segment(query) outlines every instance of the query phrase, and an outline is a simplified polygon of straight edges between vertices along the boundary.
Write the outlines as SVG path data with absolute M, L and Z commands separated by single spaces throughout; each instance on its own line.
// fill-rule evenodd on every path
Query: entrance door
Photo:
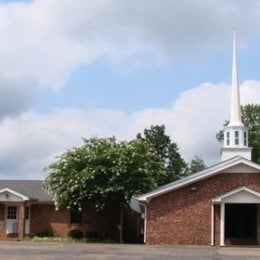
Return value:
M 225 238 L 230 240 L 231 242 L 236 243 L 245 243 L 250 242 L 254 243 L 257 239 L 257 204 L 226 204 L 225 209 Z
M 17 206 L 7 206 L 6 209 L 6 233 L 9 234 L 17 234 L 18 232 L 18 210 Z

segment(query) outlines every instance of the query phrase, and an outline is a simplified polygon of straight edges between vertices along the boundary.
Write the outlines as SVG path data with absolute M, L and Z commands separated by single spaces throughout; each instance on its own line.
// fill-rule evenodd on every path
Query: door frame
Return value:
M 13 203 L 9 203 L 5 205 L 5 215 L 4 228 L 5 234 L 18 234 L 19 226 L 19 204 Z M 10 213 L 11 215 L 11 212 L 9 212 L 9 208 L 11 207 L 15 207 L 16 209 L 16 218 L 14 219 L 12 218 L 8 219 L 8 214 Z M 10 226 L 7 225 L 11 224 L 10 225 Z
M 221 246 L 225 246 L 225 205 L 226 203 L 233 204 L 257 204 L 259 208 L 260 202 L 260 193 L 243 186 L 223 194 L 212 199 L 211 214 L 211 245 L 215 245 L 214 238 L 215 234 L 214 219 L 215 214 L 214 205 L 220 205 L 219 234 L 219 245 Z M 259 221 L 257 221 L 257 230 L 259 227 Z M 257 232 L 257 240 L 260 236 Z

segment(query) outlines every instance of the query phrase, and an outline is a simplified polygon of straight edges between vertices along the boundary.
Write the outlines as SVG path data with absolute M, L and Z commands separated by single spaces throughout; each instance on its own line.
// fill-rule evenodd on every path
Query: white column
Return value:
M 220 246 L 225 246 L 225 203 L 221 202 L 220 211 Z
M 214 246 L 214 205 L 212 201 L 211 210 L 211 246 Z

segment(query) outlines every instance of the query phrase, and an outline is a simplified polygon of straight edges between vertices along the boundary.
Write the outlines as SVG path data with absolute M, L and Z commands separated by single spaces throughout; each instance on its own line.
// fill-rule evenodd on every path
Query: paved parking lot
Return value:
M 55 260 L 60 259 L 64 260 L 68 259 L 73 260 L 81 259 L 116 260 L 121 259 L 125 260 L 132 259 L 136 260 L 147 259 L 163 259 L 211 259 L 216 260 L 225 259 L 229 260 L 230 259 L 260 259 L 260 247 L 228 247 L 224 248 L 214 247 L 176 246 L 155 246 L 135 245 L 113 244 L 95 244 L 73 243 L 58 243 L 28 242 L 0 242 L 0 260 L 4 259 L 11 260 L 43 260 L 48 259 Z

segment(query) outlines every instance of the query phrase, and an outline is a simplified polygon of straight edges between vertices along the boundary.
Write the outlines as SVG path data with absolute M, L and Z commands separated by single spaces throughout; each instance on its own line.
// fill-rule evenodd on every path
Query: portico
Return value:
M 0 190 L 0 205 L 2 213 L 3 220 L 2 224 L 4 233 L 2 234 L 3 238 L 18 239 L 23 239 L 25 234 L 29 234 L 30 230 L 30 198 L 20 193 L 9 188 L 5 188 Z
M 211 233 L 211 245 L 215 245 L 216 233 L 215 229 L 219 228 L 219 236 L 220 246 L 225 246 L 226 243 L 231 244 L 244 244 L 248 243 L 253 244 L 260 244 L 260 193 L 252 190 L 245 187 L 241 187 L 236 189 L 217 197 L 212 200 Z M 218 205 L 220 209 L 220 216 L 219 225 L 215 225 L 217 224 L 213 222 L 216 218 L 215 213 L 215 209 Z

